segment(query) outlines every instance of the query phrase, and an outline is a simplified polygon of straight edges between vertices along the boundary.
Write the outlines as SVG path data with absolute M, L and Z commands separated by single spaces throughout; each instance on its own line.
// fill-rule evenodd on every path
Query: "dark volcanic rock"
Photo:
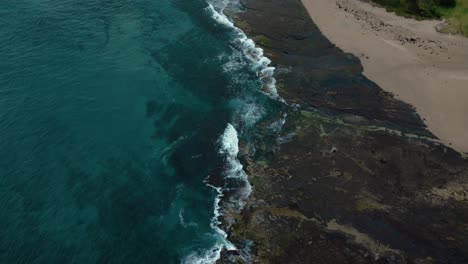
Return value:
M 464 263 L 468 252 L 465 246 L 468 242 L 467 236 L 468 210 L 465 193 L 458 197 L 455 192 L 460 191 L 456 186 L 467 178 L 468 163 L 452 150 L 429 141 L 397 134 L 388 130 L 379 130 L 372 126 L 351 124 L 336 118 L 324 118 L 324 114 L 303 111 L 290 114 L 289 129 L 297 131 L 297 135 L 289 142 L 284 144 L 267 165 L 255 163 L 248 167 L 254 186 L 256 200 L 262 200 L 260 210 L 254 209 L 252 215 L 263 214 L 262 219 L 271 219 L 265 215 L 272 214 L 290 224 L 297 221 L 321 227 L 328 251 L 334 248 L 330 245 L 329 236 L 336 242 L 336 232 L 349 235 L 348 242 L 354 247 L 361 245 L 368 250 L 363 256 L 379 257 L 389 261 L 393 259 L 398 263 L 430 257 L 439 262 L 450 259 L 450 263 Z M 289 247 L 292 242 L 296 245 L 298 238 L 289 236 L 298 231 L 305 239 L 318 231 L 296 223 L 289 231 L 285 226 L 276 226 L 272 223 L 256 222 L 251 217 L 242 219 L 234 229 L 234 237 L 238 237 L 237 229 L 252 228 L 270 235 L 273 229 L 283 235 L 282 241 L 276 241 L 278 234 L 266 241 L 279 243 L 278 248 Z M 295 258 L 322 257 L 319 249 L 316 253 L 306 249 Z M 308 240 L 302 246 L 307 247 L 309 242 L 313 244 L 318 241 Z M 347 248 L 353 252 L 362 252 L 357 248 Z M 323 263 L 331 263 L 329 259 L 324 259 Z M 444 195 L 444 191 L 454 194 Z M 257 206 L 254 200 L 251 205 Z
M 276 75 L 279 85 L 279 93 L 287 102 L 301 104 L 301 108 L 291 108 L 281 137 L 290 139 L 275 150 L 260 143 L 255 154 L 245 152 L 242 157 L 253 186 L 253 193 L 243 212 L 235 217 L 235 223 L 228 231 L 230 240 L 239 246 L 239 252 L 223 252 L 222 263 L 244 262 L 263 263 L 468 263 L 468 161 L 455 151 L 437 143 L 411 106 L 396 99 L 362 75 L 362 66 L 356 57 L 344 53 L 324 38 L 309 17 L 299 0 L 249 0 L 242 2 L 243 12 L 231 14 L 237 25 L 262 46 L 277 68 Z
M 384 91 L 362 75 L 363 68 L 358 58 L 350 54 L 344 53 L 325 38 L 310 18 L 300 0 L 243 0 L 242 5 L 246 7 L 245 11 L 232 16 L 234 20 L 238 21 L 237 25 L 258 42 L 272 60 L 274 66 L 278 68 L 276 77 L 279 82 L 278 88 L 280 95 L 290 103 L 297 103 L 305 107 L 323 108 L 329 111 L 356 114 L 387 125 L 391 125 L 402 130 L 429 136 L 431 135 L 425 128 L 424 124 L 411 106 L 394 98 L 390 93 Z

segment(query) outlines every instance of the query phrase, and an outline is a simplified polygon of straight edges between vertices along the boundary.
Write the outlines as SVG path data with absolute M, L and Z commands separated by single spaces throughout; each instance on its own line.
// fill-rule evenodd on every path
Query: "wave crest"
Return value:
M 242 52 L 244 58 L 246 58 L 249 62 L 250 69 L 256 72 L 256 73 L 263 85 L 262 90 L 268 94 L 270 97 L 283 102 L 285 101 L 278 95 L 276 87 L 276 80 L 273 75 L 274 75 L 275 67 L 270 66 L 271 60 L 264 56 L 263 49 L 257 47 L 252 39 L 248 38 L 243 31 L 235 26 L 223 12 L 224 8 L 227 6 L 227 2 L 216 2 L 212 3 L 209 3 L 207 9 L 211 14 L 212 18 L 220 24 L 228 28 L 234 32 L 236 36 L 232 42 L 236 49 Z M 213 4 L 218 3 L 219 7 L 215 8 Z

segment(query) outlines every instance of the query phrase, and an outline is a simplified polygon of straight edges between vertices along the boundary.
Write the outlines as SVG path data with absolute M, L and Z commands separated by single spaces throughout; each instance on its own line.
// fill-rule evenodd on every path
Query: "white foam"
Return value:
M 223 14 L 222 13 L 215 10 L 214 6 L 210 3 L 209 2 L 209 7 L 208 5 L 207 9 L 212 12 L 212 18 L 218 22 L 219 23 L 223 25 L 231 28 L 235 28 L 234 24 Z
M 220 137 L 219 142 L 220 146 L 219 153 L 225 156 L 226 164 L 226 169 L 223 175 L 227 178 L 236 178 L 241 181 L 243 181 L 245 185 L 239 192 L 239 196 L 237 201 L 230 201 L 238 208 L 234 208 L 238 210 L 243 208 L 246 198 L 251 194 L 251 186 L 248 180 L 247 174 L 243 171 L 243 167 L 237 157 L 239 150 L 239 145 L 238 133 L 232 124 L 228 123 L 223 133 Z M 236 250 L 236 247 L 232 243 L 228 241 L 226 232 L 219 227 L 221 223 L 218 218 L 222 215 L 221 210 L 220 203 L 223 196 L 223 188 L 214 186 L 208 183 L 205 184 L 217 191 L 217 195 L 214 202 L 214 216 L 211 221 L 211 226 L 219 236 L 219 242 L 209 249 L 202 253 L 194 252 L 187 256 L 182 262 L 185 264 L 213 264 L 218 260 L 223 249 L 232 250 Z
M 219 153 L 225 155 L 226 164 L 226 168 L 224 173 L 224 177 L 227 178 L 236 179 L 243 182 L 244 185 L 240 188 L 238 188 L 237 192 L 236 201 L 230 201 L 236 204 L 236 208 L 232 208 L 238 210 L 242 209 L 245 203 L 247 198 L 250 194 L 252 190 L 251 185 L 248 180 L 248 176 L 243 169 L 243 167 L 238 158 L 239 148 L 239 143 L 238 134 L 236 130 L 232 124 L 228 123 L 226 128 L 223 134 L 220 138 L 220 148 Z
M 223 65 L 223 70 L 227 72 L 235 71 L 247 66 L 254 71 L 262 83 L 265 91 L 270 97 L 284 102 L 284 100 L 278 95 L 274 75 L 275 68 L 270 66 L 271 61 L 265 56 L 263 50 L 255 45 L 254 41 L 248 38 L 243 31 L 236 27 L 223 12 L 231 0 L 224 0 L 213 2 L 215 0 L 207 0 L 211 2 L 206 9 L 211 13 L 213 19 L 220 24 L 232 30 L 236 35 L 232 43 L 236 51 L 231 56 L 229 62 Z M 239 210 L 243 208 L 247 199 L 251 192 L 251 186 L 242 165 L 237 157 L 239 153 L 239 142 L 238 133 L 232 124 L 227 124 L 225 129 L 219 140 L 220 148 L 218 152 L 224 156 L 226 163 L 226 168 L 224 172 L 224 177 L 238 179 L 245 184 L 238 190 L 235 202 L 232 200 L 228 201 Z M 214 216 L 211 221 L 211 226 L 218 236 L 219 241 L 209 249 L 203 252 L 193 252 L 181 262 L 185 264 L 212 264 L 219 260 L 223 249 L 232 250 L 236 250 L 236 248 L 227 238 L 226 232 L 219 227 L 221 223 L 218 219 L 222 215 L 221 210 L 220 203 L 223 196 L 223 188 L 214 186 L 207 183 L 206 184 L 217 191 L 217 195 L 214 202 Z M 263 112 L 260 108 L 253 106 L 241 116 L 243 121 L 252 123 L 259 119 Z M 181 221 L 183 224 L 183 216 L 179 215 Z M 220 58 L 226 55 L 221 54 Z
M 231 73 L 239 70 L 245 67 L 248 64 L 244 61 L 242 53 L 238 52 L 233 52 L 229 57 L 227 62 L 222 65 L 224 72 L 231 72 Z M 223 54 L 219 56 L 220 61 L 221 60 L 223 59 L 228 56 L 225 54 Z
M 269 125 L 269 129 L 276 133 L 280 132 L 286 122 L 287 114 L 288 113 L 283 113 L 282 117 L 278 120 L 274 122 Z
M 198 227 L 198 224 L 193 222 L 190 222 L 186 223 L 183 215 L 184 213 L 184 209 L 182 208 L 179 212 L 179 222 L 184 228 L 193 227 Z
M 194 252 L 190 254 L 185 258 L 182 261 L 183 264 L 212 264 L 214 263 L 220 258 L 221 252 L 223 248 L 221 245 L 217 244 L 213 246 L 213 247 L 206 251 L 201 254 Z
M 223 12 L 228 3 L 224 1 L 222 2 L 216 1 L 218 2 L 209 3 L 207 10 L 212 14 L 212 18 L 220 24 L 231 29 L 236 35 L 233 44 L 241 51 L 243 55 L 250 63 L 249 63 L 251 70 L 255 71 L 257 75 L 260 79 L 268 95 L 269 95 L 273 98 L 284 102 L 284 100 L 278 95 L 276 87 L 276 79 L 273 77 L 275 68 L 270 66 L 271 60 L 264 56 L 263 49 L 257 47 L 252 39 L 249 39 L 243 31 L 235 26 Z M 212 5 L 217 3 L 217 9 Z
M 211 220 L 210 226 L 213 228 L 218 236 L 218 242 L 209 249 L 203 252 L 193 252 L 184 258 L 182 261 L 183 264 L 214 264 L 220 257 L 223 249 L 232 250 L 236 250 L 236 247 L 232 243 L 227 240 L 227 236 L 226 232 L 219 227 L 220 223 L 219 218 L 221 215 L 221 208 L 219 204 L 223 196 L 222 188 L 214 186 L 208 183 L 205 184 L 217 191 L 217 195 L 214 201 L 214 216 Z
M 247 127 L 252 127 L 265 115 L 265 111 L 264 108 L 254 102 L 243 102 L 243 103 L 239 108 L 237 115 L 241 120 Z
M 225 177 L 228 178 L 236 178 L 245 182 L 245 186 L 242 192 L 244 194 L 242 198 L 246 198 L 250 194 L 251 190 L 251 186 L 248 181 L 248 177 L 244 170 L 242 165 L 237 157 L 239 152 L 239 143 L 238 134 L 236 130 L 232 124 L 228 123 L 226 128 L 223 134 L 220 138 L 220 148 L 219 153 L 225 155 L 226 164 Z
M 239 141 L 237 132 L 235 128 L 230 124 L 228 124 L 223 134 L 220 139 L 221 146 L 220 151 L 221 154 L 224 154 L 229 158 L 237 157 L 239 150 L 239 146 L 238 148 Z

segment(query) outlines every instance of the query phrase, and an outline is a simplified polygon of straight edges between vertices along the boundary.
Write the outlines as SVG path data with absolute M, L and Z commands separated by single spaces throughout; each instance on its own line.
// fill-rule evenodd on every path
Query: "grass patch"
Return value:
M 428 19 L 441 19 L 443 18 L 447 20 L 447 24 L 439 29 L 442 32 L 456 34 L 462 34 L 468 37 L 468 0 L 370 0 L 386 8 L 388 12 L 393 12 L 401 16 L 414 18 L 419 20 Z
M 412 17 L 418 19 L 422 19 L 441 18 L 442 14 L 440 11 L 440 8 L 453 8 L 456 4 L 455 0 L 371 0 L 385 7 L 389 11 L 395 12 L 396 14 L 407 17 Z
M 455 7 L 451 8 L 439 8 L 439 13 L 440 11 L 442 17 L 447 19 L 447 24 L 439 30 L 442 32 L 456 34 L 462 34 L 468 38 L 468 0 L 457 0 Z

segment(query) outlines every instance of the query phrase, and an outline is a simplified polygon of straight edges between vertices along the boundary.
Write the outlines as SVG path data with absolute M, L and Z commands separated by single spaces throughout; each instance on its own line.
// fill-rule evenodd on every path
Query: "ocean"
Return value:
M 238 159 L 239 141 L 248 146 L 259 122 L 280 116 L 281 100 L 276 94 L 272 67 L 259 49 L 221 13 L 227 3 L 193 0 L 4 0 L 0 12 L 0 219 L 0 263 L 214 263 L 223 248 L 230 249 L 234 247 L 226 238 L 217 218 L 223 212 L 220 203 L 228 189 L 236 191 L 234 206 L 240 207 L 250 191 L 250 185 Z M 231 187 L 222 184 L 227 178 Z

